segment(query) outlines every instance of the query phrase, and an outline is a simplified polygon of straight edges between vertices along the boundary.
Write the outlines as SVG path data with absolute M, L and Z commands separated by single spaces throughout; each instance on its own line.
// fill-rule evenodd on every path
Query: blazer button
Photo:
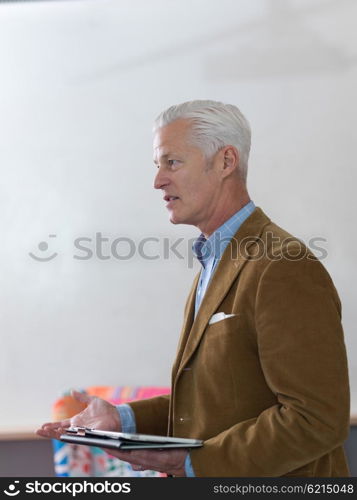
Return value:
M 185 419 L 182 417 L 180 417 L 179 420 L 180 423 L 183 423 Z

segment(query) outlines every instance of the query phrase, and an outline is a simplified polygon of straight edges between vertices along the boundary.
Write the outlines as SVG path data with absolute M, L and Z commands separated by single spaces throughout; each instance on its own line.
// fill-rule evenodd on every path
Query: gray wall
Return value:
M 24 441 L 0 441 L 0 477 L 49 477 L 54 476 L 53 457 L 53 452 L 51 440 L 28 440 Z

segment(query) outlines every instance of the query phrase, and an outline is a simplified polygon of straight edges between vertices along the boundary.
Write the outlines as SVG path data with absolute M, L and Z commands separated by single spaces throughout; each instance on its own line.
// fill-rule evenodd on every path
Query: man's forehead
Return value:
M 153 144 L 153 149 L 157 151 L 160 150 L 160 151 L 164 150 L 175 149 L 180 146 L 186 142 L 186 136 L 179 135 L 174 133 L 174 131 L 163 131 L 163 129 L 159 129 L 154 135 Z
M 158 133 L 154 138 L 153 147 L 153 151 L 154 157 L 159 158 L 163 158 L 172 155 L 179 154 L 183 154 L 189 150 L 190 146 L 189 141 L 181 137 L 177 137 L 174 135 L 167 135 L 158 137 Z

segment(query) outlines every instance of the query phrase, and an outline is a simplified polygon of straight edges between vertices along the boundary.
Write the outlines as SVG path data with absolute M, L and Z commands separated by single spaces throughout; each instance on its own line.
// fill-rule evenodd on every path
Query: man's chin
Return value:
M 180 224 L 195 225 L 195 223 L 192 216 L 191 217 L 187 215 L 186 216 L 182 214 L 180 216 L 178 212 L 173 211 L 169 211 L 169 219 L 172 224 L 176 225 Z
M 173 217 L 170 217 L 169 219 L 172 224 L 176 225 L 182 223 L 180 220 Z
M 176 215 L 172 212 L 170 212 L 169 217 L 169 219 L 171 223 L 176 225 L 177 224 L 183 223 L 182 222 L 182 220 Z
M 176 217 L 172 215 L 171 214 L 169 219 L 172 224 L 176 225 L 180 224 L 195 225 L 194 223 L 189 221 L 189 220 L 182 218 Z

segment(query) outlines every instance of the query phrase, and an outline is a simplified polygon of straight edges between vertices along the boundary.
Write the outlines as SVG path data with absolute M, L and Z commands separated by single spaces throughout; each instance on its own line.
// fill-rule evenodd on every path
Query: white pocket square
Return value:
M 226 314 L 223 312 L 218 312 L 211 316 L 211 317 L 208 324 L 211 325 L 218 322 L 228 318 L 236 316 L 236 314 Z

